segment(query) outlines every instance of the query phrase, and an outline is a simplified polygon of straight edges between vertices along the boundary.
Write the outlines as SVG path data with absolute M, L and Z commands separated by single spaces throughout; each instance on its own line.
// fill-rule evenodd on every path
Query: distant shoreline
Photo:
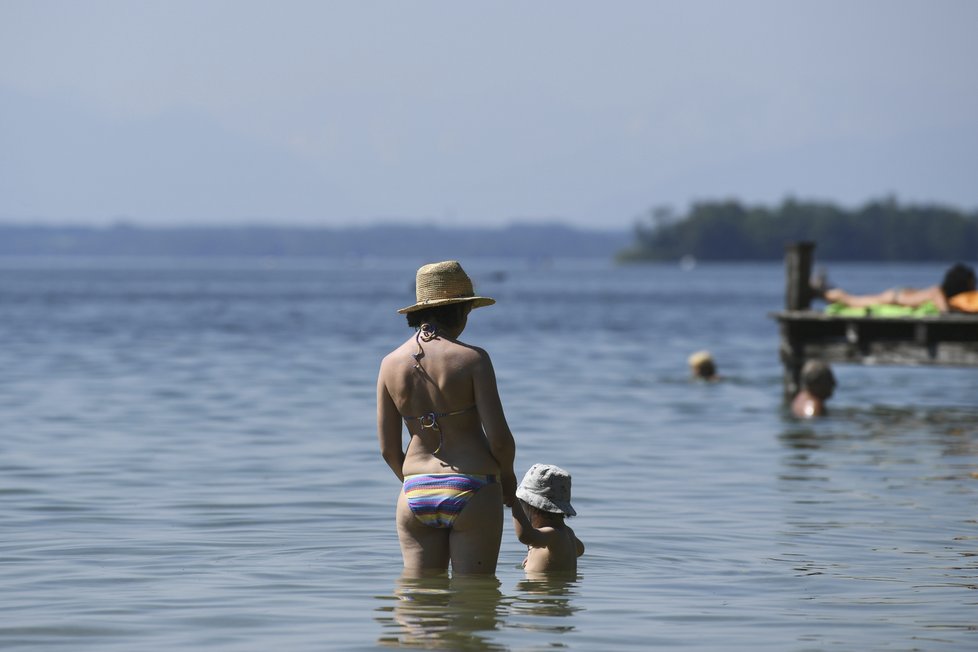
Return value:
M 632 240 L 630 231 L 606 231 L 573 227 L 557 223 L 517 223 L 497 228 L 456 228 L 433 226 L 381 225 L 336 228 L 257 225 L 245 226 L 155 227 L 118 224 L 107 226 L 61 226 L 0 223 L 0 256 L 131 256 L 242 257 L 402 256 L 421 253 L 430 258 L 499 257 L 558 258 L 611 258 Z

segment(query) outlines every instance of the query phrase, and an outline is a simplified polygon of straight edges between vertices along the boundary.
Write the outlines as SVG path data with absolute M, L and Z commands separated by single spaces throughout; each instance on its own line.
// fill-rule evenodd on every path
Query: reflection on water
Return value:
M 580 577 L 576 572 L 550 574 L 527 572 L 525 579 L 516 584 L 519 594 L 513 603 L 514 611 L 544 618 L 560 618 L 570 616 L 581 609 L 573 604 L 572 599 Z M 538 619 L 522 625 L 529 629 L 539 629 L 557 632 L 568 632 L 574 630 L 573 621 L 552 621 Z
M 955 408 L 940 408 L 924 409 L 899 406 L 874 405 L 865 409 L 849 408 L 832 411 L 826 419 L 812 421 L 799 421 L 792 419 L 778 436 L 784 445 L 796 450 L 839 449 L 858 447 L 861 442 L 888 442 L 891 450 L 905 449 L 913 445 L 937 445 L 944 456 L 953 457 L 978 455 L 978 421 L 974 410 Z M 921 436 L 927 437 L 927 441 L 920 441 Z
M 383 615 L 377 617 L 385 631 L 377 643 L 389 647 L 410 647 L 430 649 L 467 650 L 503 650 L 507 648 L 489 640 L 488 634 L 497 629 L 503 617 L 500 583 L 496 577 L 468 576 L 453 576 L 441 574 L 421 576 L 402 575 L 395 584 L 392 606 L 386 606 L 378 609 Z
M 877 605 L 888 606 L 897 602 L 916 611 L 916 625 L 931 630 L 973 629 L 968 611 L 975 602 L 964 594 L 960 604 L 936 604 L 930 593 L 978 590 L 974 513 L 952 508 L 978 491 L 973 481 L 973 461 L 978 450 L 978 422 L 972 409 L 873 406 L 835 411 L 829 419 L 788 423 L 778 437 L 785 449 L 779 487 L 784 498 L 777 562 L 788 564 L 799 577 L 823 576 L 824 580 L 846 583 L 848 595 L 812 596 L 812 608 L 838 611 L 842 619 L 845 609 Z M 927 565 L 914 565 L 920 557 L 928 560 Z
M 582 609 L 572 604 L 579 578 L 576 573 L 562 574 L 527 573 L 516 585 L 514 595 L 503 596 L 498 578 L 478 576 L 449 576 L 445 573 L 418 576 L 403 574 L 396 582 L 392 596 L 378 596 L 391 603 L 377 609 L 380 615 L 375 618 L 384 630 L 377 643 L 385 647 L 398 647 L 461 650 L 504 650 L 509 648 L 498 638 L 501 630 L 521 631 L 520 640 L 525 641 L 527 632 L 547 638 L 545 647 L 562 647 L 559 637 L 574 630 L 573 621 L 566 619 Z

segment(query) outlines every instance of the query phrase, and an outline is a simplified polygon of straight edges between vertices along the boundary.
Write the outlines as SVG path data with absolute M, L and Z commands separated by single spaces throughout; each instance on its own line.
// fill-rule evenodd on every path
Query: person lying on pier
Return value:
M 877 294 L 859 295 L 851 294 L 839 288 L 829 288 L 823 275 L 812 283 L 812 289 L 815 295 L 829 303 L 835 303 L 854 308 L 867 308 L 879 305 L 894 305 L 917 309 L 930 301 L 942 313 L 953 311 L 973 312 L 978 311 L 978 305 L 975 301 L 976 279 L 975 271 L 970 267 L 960 262 L 947 269 L 941 284 L 919 289 L 913 288 L 893 288 Z
M 802 368 L 800 380 L 801 389 L 792 401 L 791 408 L 793 415 L 802 418 L 811 418 L 827 414 L 825 403 L 832 395 L 836 386 L 836 381 L 833 373 L 829 365 L 821 360 L 814 359 L 806 362 Z

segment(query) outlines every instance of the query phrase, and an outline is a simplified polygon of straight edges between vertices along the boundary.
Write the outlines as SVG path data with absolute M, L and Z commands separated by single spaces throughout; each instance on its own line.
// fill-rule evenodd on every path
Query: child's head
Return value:
M 828 364 L 820 360 L 814 359 L 806 362 L 801 371 L 801 381 L 802 387 L 821 399 L 825 399 L 831 396 L 836 385 L 836 381 L 831 369 Z
M 566 471 L 554 465 L 534 464 L 526 473 L 516 492 L 516 496 L 525 503 L 542 512 L 565 516 L 576 516 L 576 511 L 571 505 L 571 475 Z

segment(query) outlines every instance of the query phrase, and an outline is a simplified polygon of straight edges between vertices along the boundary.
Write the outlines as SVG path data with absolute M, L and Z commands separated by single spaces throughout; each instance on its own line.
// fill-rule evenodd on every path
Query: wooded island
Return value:
M 700 261 L 781 260 L 786 242 L 818 241 L 819 259 L 837 261 L 896 261 L 900 262 L 974 260 L 978 257 L 978 210 L 969 213 L 937 205 L 899 205 L 893 198 L 870 202 L 852 211 L 830 203 L 785 200 L 779 207 L 748 206 L 736 201 L 694 203 L 686 215 L 677 215 L 667 208 L 656 208 L 635 224 L 633 244 L 616 255 L 619 262 L 671 261 L 690 256 Z

